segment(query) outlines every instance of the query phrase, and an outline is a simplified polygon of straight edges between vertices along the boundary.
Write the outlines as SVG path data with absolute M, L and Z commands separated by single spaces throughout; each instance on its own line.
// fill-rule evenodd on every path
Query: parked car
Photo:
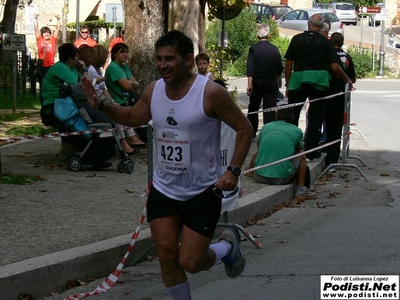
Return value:
M 325 9 L 333 10 L 332 9 L 332 4 L 330 3 L 317 3 L 316 6 L 316 8 Z
M 288 13 L 283 16 L 277 21 L 278 27 L 296 30 L 300 31 L 304 31 L 308 30 L 308 18 L 316 13 L 322 14 L 323 18 L 331 21 L 331 29 L 329 33 L 329 37 L 333 32 L 339 32 L 343 34 L 343 23 L 339 19 L 336 14 L 329 10 L 322 9 L 316 8 L 304 8 L 302 9 L 297 9 L 292 11 Z
M 369 17 L 368 24 L 371 26 L 379 26 L 382 20 L 382 13 L 377 13 L 373 14 L 370 14 Z M 383 4 L 384 3 L 379 3 L 375 6 L 378 7 L 380 7 L 382 10 Z
M 333 12 L 338 16 L 339 20 L 346 24 L 350 24 L 357 25 L 358 18 L 357 13 L 355 7 L 352 3 L 340 2 L 333 2 L 332 4 L 331 2 Z
M 257 23 L 260 23 L 263 16 L 270 18 L 274 20 L 278 20 L 280 18 L 285 14 L 288 12 L 293 10 L 291 7 L 283 4 L 268 4 L 258 3 L 254 3 L 250 5 L 250 9 L 254 9 L 257 16 Z

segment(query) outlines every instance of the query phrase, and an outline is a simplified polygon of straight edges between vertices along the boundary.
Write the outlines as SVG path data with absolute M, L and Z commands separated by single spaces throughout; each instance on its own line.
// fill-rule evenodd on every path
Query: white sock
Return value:
M 231 251 L 232 247 L 232 244 L 224 240 L 222 240 L 217 243 L 213 244 L 211 244 L 209 248 L 214 251 L 216 255 L 216 259 L 215 264 L 218 264 L 221 260 L 223 258 L 228 255 Z
M 188 281 L 186 279 L 186 281 L 182 283 L 172 287 L 168 288 L 168 290 L 170 294 L 174 300 L 192 300 L 190 290 L 190 286 Z

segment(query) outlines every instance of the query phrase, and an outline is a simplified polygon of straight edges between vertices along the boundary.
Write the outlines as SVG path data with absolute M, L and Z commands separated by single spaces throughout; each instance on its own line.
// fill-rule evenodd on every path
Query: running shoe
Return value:
M 305 200 L 316 199 L 318 196 L 318 194 L 309 190 L 307 187 L 303 187 L 303 188 L 298 190 L 296 193 L 295 198 L 297 198 L 299 200 Z
M 240 237 L 238 232 L 233 229 L 229 228 L 224 230 L 219 239 L 219 241 L 224 240 L 232 244 L 232 249 L 229 255 L 228 255 L 221 259 L 225 266 L 225 271 L 228 276 L 233 278 L 238 276 L 242 273 L 244 269 L 246 264 L 244 255 L 240 248 Z

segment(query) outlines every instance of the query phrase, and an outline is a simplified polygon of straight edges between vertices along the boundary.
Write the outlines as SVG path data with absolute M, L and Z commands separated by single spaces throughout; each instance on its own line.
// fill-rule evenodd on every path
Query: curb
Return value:
M 65 292 L 67 280 L 78 279 L 85 281 L 88 277 L 99 278 L 108 276 L 115 268 L 127 251 L 131 238 L 131 233 L 110 239 L 79 247 L 74 248 L 14 263 L 0 267 L 0 294 L 2 300 L 17 300 L 21 292 L 28 292 L 38 298 L 49 296 L 50 292 Z M 287 185 L 270 185 L 239 199 L 239 207 L 235 210 L 228 212 L 227 217 L 230 223 L 243 224 L 256 215 L 264 215 L 278 205 L 292 201 L 296 185 L 292 183 Z M 131 253 L 128 258 L 125 266 L 129 266 L 134 260 L 138 256 L 152 244 L 150 229 L 148 228 L 140 232 L 139 238 L 136 242 Z M 319 160 L 309 164 L 311 179 L 312 183 L 323 170 L 324 154 Z

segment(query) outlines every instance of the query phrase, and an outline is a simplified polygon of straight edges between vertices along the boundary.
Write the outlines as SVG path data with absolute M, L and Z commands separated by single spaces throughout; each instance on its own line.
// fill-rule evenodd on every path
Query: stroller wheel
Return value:
M 131 174 L 132 173 L 134 168 L 134 164 L 132 160 L 127 160 L 126 163 L 126 172 L 127 174 Z
M 70 170 L 74 171 L 78 171 L 83 170 L 83 165 L 81 159 L 78 157 L 71 157 L 69 160 L 69 166 Z
M 123 173 L 125 171 L 126 167 L 126 160 L 122 159 L 121 158 L 118 162 L 117 167 L 119 173 Z

